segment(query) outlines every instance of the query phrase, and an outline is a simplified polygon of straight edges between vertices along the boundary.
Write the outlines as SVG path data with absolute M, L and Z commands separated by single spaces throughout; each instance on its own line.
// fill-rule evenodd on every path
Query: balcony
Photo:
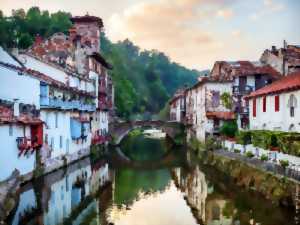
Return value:
M 247 95 L 251 93 L 254 89 L 255 88 L 249 85 L 244 86 L 246 87 L 243 87 L 236 85 L 234 86 L 233 87 L 233 94 L 236 95 Z
M 16 139 L 18 150 L 19 148 L 19 156 L 23 155 L 21 154 L 26 154 L 27 152 L 31 150 L 33 153 L 33 149 L 34 150 L 38 149 L 41 145 L 38 144 L 38 142 L 26 137 L 19 137 Z
M 96 106 L 92 104 L 90 104 L 84 103 L 78 100 L 66 101 L 61 100 L 63 99 L 48 98 L 50 97 L 41 96 L 40 101 L 41 108 L 55 108 L 65 110 L 74 110 L 87 111 L 91 112 L 96 110 Z

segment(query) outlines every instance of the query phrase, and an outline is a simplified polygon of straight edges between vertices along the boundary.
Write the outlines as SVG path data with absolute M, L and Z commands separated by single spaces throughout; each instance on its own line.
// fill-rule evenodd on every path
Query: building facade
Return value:
M 277 81 L 272 84 L 252 93 L 247 97 L 251 111 L 250 116 L 250 130 L 276 130 L 290 132 L 300 132 L 300 109 L 298 105 L 300 100 L 300 72 L 295 72 Z
M 278 49 L 275 45 L 274 47 L 273 45 L 271 49 L 266 49 L 263 53 L 260 59 L 260 61 L 264 64 L 270 65 L 272 67 L 284 76 L 289 74 L 300 70 L 300 46 L 294 45 L 288 45 L 284 40 L 284 45 L 283 47 Z
M 247 101 L 245 101 L 244 97 L 252 92 L 261 88 L 273 82 L 281 77 L 280 73 L 268 65 L 264 65 L 259 62 L 241 61 L 223 61 L 219 62 L 216 62 L 210 75 L 215 79 L 224 79 L 228 81 L 232 81 L 232 103 L 233 111 L 235 112 L 238 126 L 239 129 L 249 129 L 249 106 Z
M 169 103 L 170 107 L 170 121 L 183 122 L 185 122 L 184 121 L 186 114 L 185 94 L 185 90 L 184 89 L 180 89 L 175 93 L 173 98 L 171 99 Z
M 188 139 L 193 136 L 201 141 L 205 141 L 207 136 L 215 135 L 219 135 L 219 129 L 225 121 L 229 120 L 233 120 L 235 117 L 233 112 L 231 108 L 227 108 L 221 99 L 221 96 L 225 94 L 231 97 L 232 91 L 232 82 L 224 80 L 222 82 L 205 77 L 200 80 L 197 84 L 190 88 L 187 92 L 186 103 L 187 101 L 187 123 L 189 126 Z
M 108 72 L 112 67 L 100 53 L 100 34 L 103 24 L 99 17 L 85 16 L 71 18 L 73 25 L 68 34 L 56 33 L 44 41 L 38 36 L 33 46 L 24 52 L 16 52 L 12 55 L 0 47 L 0 70 L 3 75 L 1 79 L 0 90 L 0 131 L 1 139 L 8 140 L 5 144 L 12 160 L 16 163 L 6 167 L 7 170 L 0 179 L 3 180 L 9 176 L 15 168 L 23 174 L 32 172 L 37 164 L 47 165 L 54 159 L 63 159 L 67 156 L 77 155 L 82 151 L 89 151 L 91 144 L 106 144 L 109 140 L 108 124 L 114 114 L 114 86 Z M 38 148 L 41 162 L 35 162 L 35 153 Z

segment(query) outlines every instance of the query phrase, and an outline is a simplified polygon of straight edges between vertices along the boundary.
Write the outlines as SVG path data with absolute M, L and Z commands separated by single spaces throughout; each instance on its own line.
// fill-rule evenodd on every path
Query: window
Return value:
M 60 148 L 64 147 L 63 146 L 63 138 L 64 137 L 60 136 Z
M 264 96 L 263 99 L 263 112 L 266 112 L 266 96 Z
M 58 113 L 56 111 L 55 116 L 55 128 L 58 128 Z
M 295 117 L 295 109 L 297 106 L 297 100 L 295 96 L 296 95 L 291 94 L 293 95 L 290 95 L 288 102 L 288 106 L 290 110 L 290 117 Z
M 254 97 L 253 102 L 253 117 L 256 117 L 256 100 Z
M 279 101 L 279 95 L 276 95 L 275 98 L 275 112 L 279 112 L 280 108 L 279 106 L 280 102 Z
M 9 136 L 13 136 L 13 127 L 10 123 L 9 128 Z
M 53 150 L 55 146 L 54 145 L 54 137 L 51 137 L 51 141 L 50 145 Z
M 50 129 L 49 117 L 49 113 L 47 111 L 45 117 L 46 115 L 46 120 L 45 118 L 46 122 L 46 129 Z
M 47 145 L 48 143 L 48 134 L 45 134 L 45 140 L 44 140 Z

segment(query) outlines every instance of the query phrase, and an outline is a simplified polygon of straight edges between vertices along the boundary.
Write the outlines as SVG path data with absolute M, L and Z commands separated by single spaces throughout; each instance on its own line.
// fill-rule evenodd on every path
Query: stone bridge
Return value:
M 146 121 L 141 121 L 119 122 L 115 122 L 110 124 L 110 131 L 113 138 L 112 145 L 119 145 L 123 138 L 128 135 L 129 132 L 135 129 L 144 127 L 147 128 L 147 127 L 152 128 L 156 128 L 160 129 L 167 134 L 167 138 L 168 137 L 175 141 L 176 144 L 183 144 L 181 143 L 184 138 L 184 126 L 181 124 L 177 122 L 170 121 L 152 120 L 148 120 Z

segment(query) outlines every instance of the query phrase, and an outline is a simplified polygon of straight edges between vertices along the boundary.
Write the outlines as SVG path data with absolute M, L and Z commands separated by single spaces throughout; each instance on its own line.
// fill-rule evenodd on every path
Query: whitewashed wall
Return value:
M 0 157 L 0 166 L 1 170 L 0 175 L 0 181 L 7 179 L 12 173 L 15 169 L 19 170 L 21 175 L 24 175 L 33 171 L 35 164 L 35 154 L 30 154 L 30 153 L 26 156 L 22 155 L 21 157 L 18 157 L 19 150 L 17 146 L 16 137 L 24 137 L 23 126 L 12 125 L 12 135 L 10 135 L 9 130 L 9 125 L 0 125 L 0 140 L 3 140 L 1 144 L 1 154 L 6 157 Z M 30 127 L 26 126 L 25 132 L 25 136 L 29 138 L 31 137 L 30 131 Z
M 63 71 L 50 65 L 40 61 L 34 58 L 23 54 L 18 56 L 20 60 L 25 62 L 24 66 L 25 65 L 27 67 L 45 74 L 46 75 L 54 79 L 65 83 L 67 80 L 68 75 Z
M 19 102 L 22 103 L 34 105 L 38 108 L 39 108 L 40 83 L 39 80 L 38 80 L 26 75 L 19 75 L 17 72 L 0 66 L 1 81 L 0 84 L 0 99 L 4 99 L 6 100 L 13 101 L 13 99 L 19 99 Z
M 87 141 L 82 143 L 80 139 L 78 144 L 72 139 L 71 135 L 70 120 L 71 116 L 70 112 L 61 111 L 47 110 L 41 110 L 41 118 L 48 126 L 44 125 L 44 140 L 47 133 L 48 137 L 48 144 L 50 146 L 52 138 L 54 141 L 53 150 L 51 154 L 51 158 L 62 156 L 66 154 L 70 154 L 80 151 L 78 150 L 89 148 L 91 144 L 91 134 L 90 132 L 87 138 Z M 56 128 L 55 120 L 56 114 L 57 112 L 58 123 Z M 62 137 L 62 146 L 60 146 L 60 137 Z
M 253 117 L 253 99 L 249 100 L 250 114 L 250 129 L 258 130 L 263 129 L 270 130 L 274 130 L 289 131 L 291 124 L 295 125 L 294 126 L 294 131 L 300 132 L 300 90 L 296 91 L 285 93 L 280 94 L 280 101 L 279 99 L 280 107 L 279 112 L 275 112 L 275 95 L 271 95 L 267 96 L 266 101 L 266 112 L 263 112 L 263 98 L 261 97 L 257 98 L 256 101 L 257 106 L 256 107 L 256 117 Z M 297 99 L 298 106 L 295 109 L 295 116 L 290 118 L 290 110 L 288 106 L 288 101 L 291 94 L 294 94 Z
M 194 100 L 195 104 L 194 105 L 194 109 L 193 114 L 195 115 L 194 122 L 194 128 L 196 131 L 196 136 L 198 140 L 203 141 L 205 140 L 206 132 L 211 133 L 213 130 L 213 120 L 209 120 L 206 116 L 206 112 L 209 110 L 206 107 L 206 99 L 209 92 L 214 91 L 218 91 L 220 92 L 220 96 L 225 92 L 232 93 L 232 83 L 227 82 L 223 83 L 217 83 L 211 82 L 213 83 L 206 83 L 197 87 L 193 92 Z M 216 108 L 213 110 L 218 111 L 226 112 L 230 111 L 221 104 L 221 99 L 220 101 L 220 105 Z
M 52 184 L 50 188 L 51 190 L 51 195 L 50 199 L 48 203 L 48 211 L 44 215 L 43 220 L 45 225 L 52 225 L 61 224 L 64 218 L 68 217 L 71 213 L 72 209 L 71 205 L 72 201 L 72 186 L 76 181 L 77 177 L 83 174 L 87 173 L 87 182 L 91 176 L 91 167 L 90 165 L 86 167 L 81 168 L 69 174 L 62 179 Z M 88 181 L 85 185 L 85 192 L 87 196 L 90 192 L 90 186 Z M 81 196 L 76 196 L 79 197 Z

